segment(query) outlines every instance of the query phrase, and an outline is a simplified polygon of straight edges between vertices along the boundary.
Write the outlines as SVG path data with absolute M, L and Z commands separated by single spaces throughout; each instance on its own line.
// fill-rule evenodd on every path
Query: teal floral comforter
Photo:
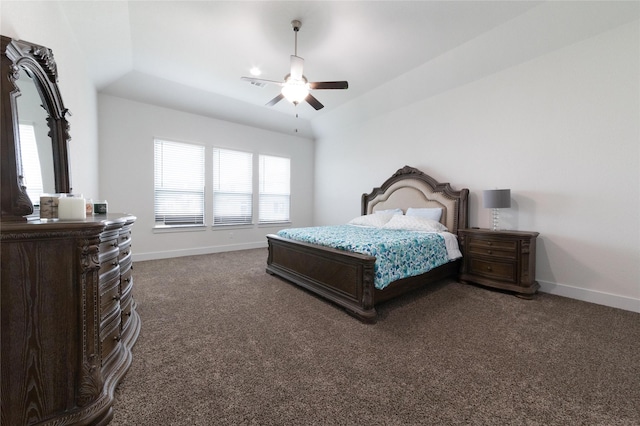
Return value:
M 374 269 L 375 273 L 374 284 L 377 289 L 383 289 L 390 283 L 399 279 L 421 274 L 448 262 L 448 257 L 444 237 L 436 233 L 429 233 L 403 230 L 385 229 L 347 225 L 328 226 L 284 229 L 278 232 L 279 236 L 290 239 L 368 255 L 376 257 Z

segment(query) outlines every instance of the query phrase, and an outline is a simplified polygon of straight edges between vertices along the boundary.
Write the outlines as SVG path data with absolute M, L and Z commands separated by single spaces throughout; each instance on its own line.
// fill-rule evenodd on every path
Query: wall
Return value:
M 65 107 L 69 109 L 72 115 L 68 117 L 71 137 L 69 148 L 71 182 L 74 193 L 97 194 L 98 188 L 97 98 L 96 91 L 88 76 L 83 56 L 74 37 L 68 28 L 68 23 L 58 3 L 48 2 L 1 1 L 0 6 L 0 32 L 6 36 L 42 45 L 52 49 L 57 66 L 59 79 L 59 86 Z
M 360 197 L 406 164 L 417 167 L 441 181 L 449 181 L 455 188 L 468 187 L 471 192 L 471 226 L 489 227 L 489 211 L 481 207 L 481 190 L 498 187 L 512 189 L 512 208 L 503 212 L 501 224 L 504 228 L 540 231 L 536 275 L 543 291 L 640 312 L 640 178 L 639 27 L 636 21 L 430 98 L 418 99 L 402 108 L 341 129 L 316 141 L 315 223 L 319 225 L 343 223 L 360 214 Z
M 168 232 L 154 231 L 153 187 L 154 183 L 153 144 L 154 138 L 196 143 L 251 152 L 291 158 L 291 226 L 310 226 L 312 221 L 313 165 L 314 146 L 311 140 L 250 127 L 128 100 L 103 94 L 99 94 L 100 174 L 100 195 L 108 201 L 109 211 L 127 212 L 135 215 L 138 219 L 134 228 L 135 247 L 134 260 L 144 260 L 261 247 L 266 247 L 266 234 L 275 232 L 283 227 L 265 226 L 238 227 L 212 230 L 210 226 L 198 231 Z M 207 206 L 211 206 L 211 197 L 208 193 Z

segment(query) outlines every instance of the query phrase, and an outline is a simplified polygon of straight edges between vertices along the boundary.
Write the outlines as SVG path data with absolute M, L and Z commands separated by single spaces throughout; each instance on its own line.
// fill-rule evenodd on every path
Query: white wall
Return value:
M 100 93 L 99 97 L 100 173 L 100 196 L 107 200 L 110 212 L 127 212 L 135 215 L 138 219 L 134 227 L 134 260 L 143 260 L 260 247 L 266 247 L 266 234 L 275 232 L 283 227 L 256 226 L 212 230 L 211 225 L 200 231 L 174 232 L 154 232 L 153 187 L 154 183 L 153 142 L 155 137 L 160 138 L 252 152 L 256 155 L 262 154 L 291 157 L 291 226 L 310 226 L 312 221 L 314 154 L 313 140 L 282 134 L 114 97 Z
M 72 115 L 67 117 L 69 122 L 71 138 L 69 149 L 71 182 L 74 193 L 97 194 L 98 184 L 97 98 L 96 91 L 88 77 L 83 56 L 72 33 L 68 29 L 68 23 L 58 3 L 49 2 L 1 1 L 0 6 L 0 34 L 16 39 L 20 39 L 45 46 L 52 49 L 57 66 L 59 79 L 59 86 L 65 107 L 69 109 Z
M 471 192 L 471 226 L 489 227 L 489 211 L 481 207 L 481 190 L 498 187 L 512 189 L 512 208 L 503 212 L 501 225 L 506 228 L 539 231 L 536 275 L 544 291 L 640 312 L 640 105 L 639 26 L 637 21 L 431 98 L 424 99 L 328 135 L 316 141 L 315 223 L 319 225 L 342 223 L 360 214 L 360 195 L 379 185 L 394 172 L 406 164 L 417 167 L 441 181 L 449 181 L 455 188 L 468 187 Z M 377 101 L 386 101 L 382 94 Z

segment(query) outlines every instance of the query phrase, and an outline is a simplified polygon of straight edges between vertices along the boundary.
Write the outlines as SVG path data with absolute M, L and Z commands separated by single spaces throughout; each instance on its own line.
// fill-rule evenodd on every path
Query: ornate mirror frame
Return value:
M 33 214 L 33 205 L 27 194 L 22 172 L 17 101 L 20 94 L 17 82 L 21 68 L 31 77 L 37 88 L 46 114 L 52 146 L 56 193 L 71 193 L 68 158 L 69 126 L 66 117 L 69 113 L 63 104 L 58 85 L 57 67 L 51 49 L 43 46 L 20 40 L 15 40 L 1 35 L 0 65 L 0 157 L 1 161 L 0 186 L 1 212 L 0 221 L 25 221 L 27 215 Z

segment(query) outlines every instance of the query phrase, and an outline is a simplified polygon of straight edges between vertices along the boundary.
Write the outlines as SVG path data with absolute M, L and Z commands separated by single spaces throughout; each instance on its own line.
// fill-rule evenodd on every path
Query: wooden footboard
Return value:
M 269 250 L 266 272 L 276 275 L 307 289 L 333 302 L 347 310 L 352 315 L 365 322 L 374 323 L 377 317 L 376 305 L 431 283 L 447 278 L 456 276 L 459 270 L 460 262 L 454 261 L 434 269 L 424 274 L 395 281 L 382 290 L 376 289 L 374 285 L 374 271 L 375 257 L 290 240 L 274 235 L 267 235 Z
M 374 322 L 377 315 L 374 305 L 374 271 L 375 257 L 290 240 L 274 235 L 267 235 L 269 252 L 266 269 L 268 273 L 282 277 L 323 297 L 343 307 L 351 314 L 366 322 Z

